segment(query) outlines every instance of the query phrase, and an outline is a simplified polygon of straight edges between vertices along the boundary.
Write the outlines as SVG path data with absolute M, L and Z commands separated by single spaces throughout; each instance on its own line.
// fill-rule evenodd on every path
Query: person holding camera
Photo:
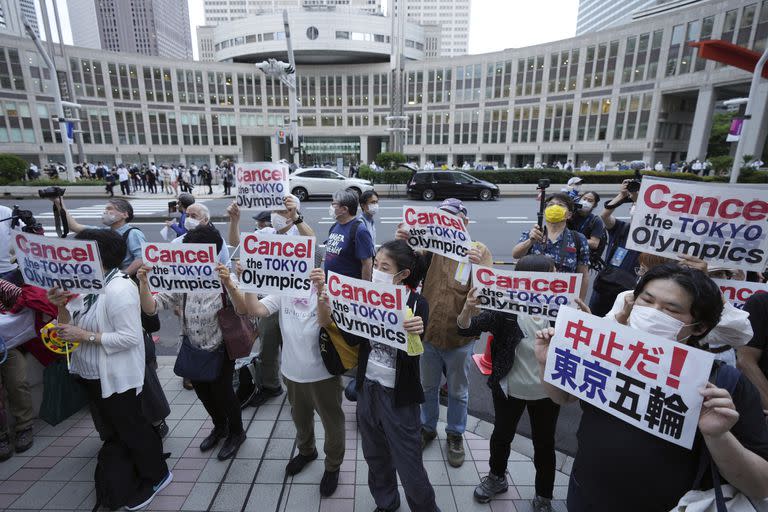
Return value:
M 11 262 L 11 241 L 12 233 L 19 230 L 12 227 L 13 223 L 13 211 L 6 206 L 0 205 L 0 278 L 20 286 L 23 282 L 22 276 L 18 269 L 17 264 Z
M 589 283 L 589 262 L 590 256 L 588 242 L 584 235 L 567 227 L 568 221 L 572 218 L 575 207 L 573 201 L 569 195 L 561 192 L 553 194 L 546 199 L 544 213 L 545 226 L 544 230 L 537 224 L 529 231 L 523 232 L 517 245 L 512 249 L 512 258 L 519 259 L 528 254 L 540 254 L 550 256 L 554 261 L 558 272 L 579 273 L 583 275 L 580 293 L 581 300 L 585 299 Z

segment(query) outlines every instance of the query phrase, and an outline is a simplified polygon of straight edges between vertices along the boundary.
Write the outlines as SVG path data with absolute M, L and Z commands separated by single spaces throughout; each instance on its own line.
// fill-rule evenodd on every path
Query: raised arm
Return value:
M 318 322 L 321 327 L 328 328 L 333 322 L 331 312 L 329 297 L 325 288 L 325 274 L 321 268 L 314 268 L 309 275 L 315 288 L 315 292 L 317 295 Z
M 236 247 L 240 245 L 240 235 L 239 230 L 240 212 L 239 207 L 234 200 L 227 208 L 227 213 L 229 214 L 228 233 L 228 242 L 230 246 Z
M 148 280 L 148 273 L 151 267 L 144 265 L 138 269 L 137 274 L 139 285 L 139 295 L 141 308 L 144 313 L 148 315 L 155 315 L 157 312 L 157 304 L 150 291 Z

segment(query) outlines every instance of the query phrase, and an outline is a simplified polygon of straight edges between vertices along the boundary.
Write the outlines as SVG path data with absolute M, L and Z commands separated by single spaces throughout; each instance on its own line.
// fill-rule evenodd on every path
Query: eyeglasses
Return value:
M 648 270 L 646 267 L 640 266 L 638 266 L 634 268 L 635 273 L 638 277 L 642 277 Z

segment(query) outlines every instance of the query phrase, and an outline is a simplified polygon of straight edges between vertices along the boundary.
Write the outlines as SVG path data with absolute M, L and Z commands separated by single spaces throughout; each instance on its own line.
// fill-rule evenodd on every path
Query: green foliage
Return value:
M 107 184 L 102 180 L 82 180 L 71 182 L 62 180 L 42 179 L 30 181 L 18 180 L 6 183 L 0 182 L 0 184 L 11 186 L 20 186 L 39 187 L 41 188 L 51 186 L 71 187 L 74 186 L 78 187 L 95 186 L 103 187 Z
M 727 155 L 714 156 L 709 159 L 713 169 L 717 173 L 729 173 L 732 168 L 734 159 L 726 154 Z
M 28 165 L 26 161 L 15 155 L 9 154 L 0 154 L 0 185 L 23 179 L 28 168 Z
M 413 174 L 412 172 L 404 170 L 391 170 L 376 172 L 367 167 L 364 170 L 361 165 L 360 174 L 361 178 L 369 180 L 374 183 L 379 184 L 403 184 L 407 183 Z
M 507 170 L 467 171 L 464 172 L 482 180 L 497 184 L 525 184 L 538 183 L 539 179 L 546 178 L 550 179 L 551 183 L 563 184 L 575 174 L 568 172 L 555 169 L 519 169 L 517 170 L 509 169 Z
M 730 152 L 730 143 L 725 141 L 729 132 L 731 123 L 736 114 L 734 113 L 722 113 L 713 115 L 713 122 L 710 136 L 708 144 L 708 149 L 707 153 L 711 162 L 714 157 L 727 156 Z M 698 157 L 703 159 L 703 154 Z
M 764 171 L 751 171 L 753 172 L 741 173 L 739 177 L 739 183 L 768 183 L 768 172 Z
M 406 163 L 407 159 L 405 155 L 401 153 L 397 152 L 384 152 L 378 154 L 375 159 L 376 164 L 388 170 L 393 169 L 399 164 Z

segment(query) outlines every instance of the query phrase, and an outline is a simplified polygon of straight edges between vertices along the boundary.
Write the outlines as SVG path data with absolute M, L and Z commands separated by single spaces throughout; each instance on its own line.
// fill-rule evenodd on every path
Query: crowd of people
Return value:
M 109 199 L 99 227 L 85 226 L 67 212 L 69 226 L 79 240 L 93 240 L 98 246 L 106 282 L 106 294 L 78 296 L 56 288 L 47 291 L 48 315 L 57 317 L 61 337 L 81 344 L 71 356 L 71 372 L 87 392 L 93 419 L 103 441 L 122 443 L 141 483 L 124 505 L 131 511 L 144 507 L 174 478 L 163 457 L 163 396 L 149 392 L 153 375 L 151 332 L 157 330 L 158 309 L 177 311 L 182 339 L 176 371 L 199 398 L 215 426 L 198 448 L 205 453 L 222 442 L 217 459 L 233 459 L 246 438 L 241 407 L 260 404 L 287 391 L 298 451 L 285 468 L 285 475 L 294 476 L 319 457 L 313 417 L 317 414 L 323 426 L 324 471 L 318 488 L 324 498 L 335 493 L 346 447 L 342 394 L 357 401 L 357 422 L 363 454 L 368 465 L 368 485 L 378 511 L 394 511 L 401 507 L 398 478 L 411 511 L 439 511 L 421 452 L 438 438 L 439 403 L 443 382 L 447 396 L 444 452 L 452 468 L 464 465 L 470 373 L 475 342 L 482 333 L 492 334 L 492 371 L 488 379 L 495 415 L 490 444 L 490 471 L 477 485 L 473 498 L 485 504 L 508 490 L 507 466 L 513 439 L 524 410 L 530 415 L 534 450 L 535 492 L 531 505 L 535 512 L 551 512 L 555 477 L 555 434 L 560 407 L 578 398 L 543 381 L 549 343 L 554 333 L 550 319 L 534 315 L 480 310 L 469 266 L 443 256 L 414 250 L 406 241 L 409 233 L 400 226 L 391 237 L 377 232 L 378 194 L 341 191 L 333 195 L 327 214 L 335 221 L 327 233 L 316 233 L 302 214 L 300 200 L 289 194 L 282 210 L 261 213 L 246 223 L 236 202 L 228 207 L 227 243 L 239 247 L 241 230 L 289 236 L 303 235 L 325 240 L 325 251 L 311 275 L 312 293 L 308 299 L 246 293 L 237 287 L 241 266 L 230 259 L 224 237 L 210 221 L 210 212 L 190 194 L 179 196 L 180 219 L 168 223 L 177 243 L 215 244 L 220 257 L 216 270 L 224 292 L 151 294 L 140 252 L 146 235 L 134 225 L 132 205 L 122 197 Z M 690 489 L 713 489 L 715 474 L 758 504 L 768 499 L 768 294 L 754 294 L 741 311 L 726 303 L 713 278 L 765 281 L 765 274 L 708 266 L 704 260 L 684 255 L 674 261 L 626 248 L 630 222 L 615 215 L 622 206 L 633 216 L 637 196 L 624 181 L 613 198 L 603 201 L 577 179 L 544 199 L 543 224 L 531 226 L 510 249 L 518 271 L 577 273 L 583 277 L 577 304 L 582 311 L 714 353 L 719 361 L 708 384 L 700 392 L 704 399 L 693 449 L 685 449 L 644 432 L 582 401 L 577 450 L 568 488 L 568 511 L 670 511 Z M 326 278 L 328 271 L 358 279 L 405 286 L 411 315 L 403 329 L 420 339 L 424 352 L 417 356 L 358 336 L 339 334 L 357 350 L 357 363 L 345 390 L 341 374 L 326 366 L 317 340 L 322 333 L 340 332 L 331 314 Z M 241 316 L 258 324 L 263 383 L 245 401 L 232 386 L 234 363 L 224 348 L 224 334 L 216 318 L 224 300 Z M 12 348 L 0 371 L 2 386 L 9 390 L 8 410 L 15 419 L 16 435 L 0 434 L 0 461 L 32 446 L 30 406 L 20 354 L 35 341 Z M 10 227 L 0 222 L 0 290 L 25 288 L 8 252 Z M 438 208 L 458 217 L 468 230 L 471 212 L 462 201 L 449 197 Z M 467 257 L 472 264 L 493 266 L 492 252 L 481 241 L 474 241 Z M 20 314 L 12 292 L 6 292 L 0 316 Z M 37 337 L 28 317 L 13 316 L 14 325 L 31 338 Z

